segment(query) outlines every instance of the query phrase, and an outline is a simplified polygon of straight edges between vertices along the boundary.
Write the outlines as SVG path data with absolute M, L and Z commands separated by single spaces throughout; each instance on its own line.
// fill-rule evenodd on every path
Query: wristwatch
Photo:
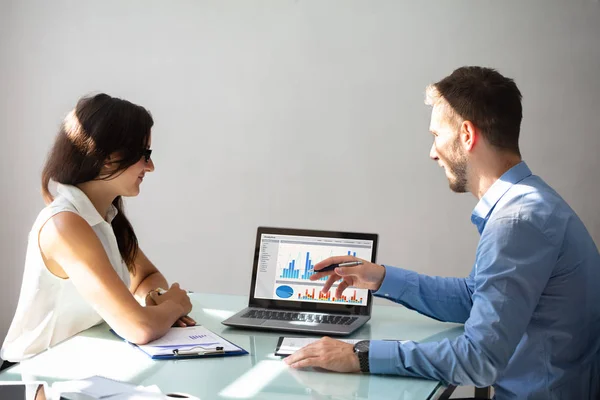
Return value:
M 354 346 L 354 352 L 357 354 L 359 361 L 361 373 L 370 373 L 369 358 L 369 354 L 370 340 L 363 340 L 358 342 Z

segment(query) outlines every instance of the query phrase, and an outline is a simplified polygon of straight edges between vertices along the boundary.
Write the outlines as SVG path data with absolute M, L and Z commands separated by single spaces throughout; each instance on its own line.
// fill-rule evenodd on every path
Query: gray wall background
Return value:
M 22 276 L 28 232 L 43 204 L 39 191 L 40 170 L 61 120 L 83 94 L 102 91 L 146 106 L 155 116 L 152 145 L 156 171 L 145 179 L 141 195 L 126 204 L 143 249 L 171 281 L 177 280 L 194 291 L 247 294 L 256 226 L 260 225 L 377 232 L 381 235 L 378 261 L 444 276 L 463 276 L 469 273 L 479 235 L 468 220 L 476 198 L 450 193 L 444 173 L 427 157 L 432 139 L 428 132 L 429 110 L 423 103 L 425 85 L 440 79 L 461 65 L 488 65 L 515 79 L 525 97 L 521 147 L 529 166 L 563 195 L 584 221 L 598 244 L 600 240 L 598 205 L 600 70 L 600 4 L 596 1 L 316 1 L 63 1 L 27 1 L 0 2 L 0 158 L 2 191 L 0 325 L 0 338 L 4 338 L 16 307 Z

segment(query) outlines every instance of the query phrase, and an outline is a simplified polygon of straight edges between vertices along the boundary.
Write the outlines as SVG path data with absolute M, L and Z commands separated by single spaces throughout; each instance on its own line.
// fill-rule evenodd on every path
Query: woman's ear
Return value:
M 101 176 L 99 177 L 111 175 L 110 174 L 115 171 L 118 166 L 116 163 L 118 159 L 117 160 L 117 155 L 116 153 L 112 153 L 104 160 L 99 176 Z

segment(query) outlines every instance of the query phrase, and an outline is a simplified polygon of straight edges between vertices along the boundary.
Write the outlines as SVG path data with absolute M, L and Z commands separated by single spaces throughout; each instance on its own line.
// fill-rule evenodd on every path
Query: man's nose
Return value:
M 435 144 L 432 144 L 429 155 L 432 160 L 437 161 L 438 159 L 437 148 L 436 150 Z

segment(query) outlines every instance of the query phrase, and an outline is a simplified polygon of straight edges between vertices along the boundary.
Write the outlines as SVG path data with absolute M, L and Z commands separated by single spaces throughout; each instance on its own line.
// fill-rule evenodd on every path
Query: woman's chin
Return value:
M 134 186 L 128 190 L 127 191 L 127 192 L 121 195 L 124 197 L 135 197 L 139 195 L 141 190 L 139 185 L 136 185 Z

